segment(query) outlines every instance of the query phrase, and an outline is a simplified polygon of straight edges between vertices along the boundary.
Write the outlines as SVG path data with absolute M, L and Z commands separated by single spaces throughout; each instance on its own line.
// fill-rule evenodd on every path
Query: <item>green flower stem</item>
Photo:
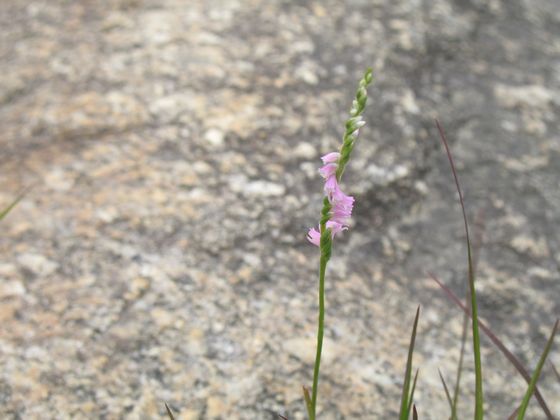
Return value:
M 318 391 L 319 374 L 322 350 L 324 331 L 325 300 L 325 273 L 328 260 L 322 256 L 320 260 L 319 291 L 319 316 L 318 323 L 317 342 L 316 355 L 314 369 L 313 384 L 311 406 L 310 420 L 315 420 L 316 416 L 316 406 Z
M 318 391 L 318 386 L 324 331 L 325 301 L 325 276 L 327 264 L 331 255 L 332 242 L 330 230 L 326 228 L 326 224 L 329 219 L 329 214 L 331 207 L 329 200 L 325 197 L 323 201 L 323 208 L 321 212 L 320 229 L 321 236 L 320 245 L 321 256 L 320 261 L 319 284 L 319 311 L 316 354 L 314 370 L 311 406 L 309 415 L 311 420 L 315 420 L 316 416 L 316 406 Z

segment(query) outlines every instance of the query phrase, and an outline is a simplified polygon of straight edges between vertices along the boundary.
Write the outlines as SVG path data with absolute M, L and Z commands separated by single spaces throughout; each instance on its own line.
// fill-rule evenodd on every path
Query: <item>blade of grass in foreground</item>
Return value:
M 469 316 L 464 313 L 463 316 L 463 321 L 461 339 L 460 354 L 457 368 L 455 385 L 451 408 L 451 420 L 457 420 L 457 409 L 460 392 L 460 387 L 467 337 Z M 475 232 L 473 244 L 473 272 L 476 274 L 481 246 L 483 241 L 483 235 L 485 226 L 484 221 L 484 211 L 479 211 L 475 220 Z M 470 299 L 469 288 L 467 284 L 465 296 L 465 305 L 467 305 Z
M 411 380 L 413 351 L 414 350 L 416 334 L 420 311 L 420 306 L 418 306 L 413 326 L 410 342 L 404 380 L 401 399 L 401 405 L 399 417 L 400 420 L 408 420 L 409 416 L 409 403 L 408 403 Z
M 0 220 L 4 219 L 8 214 L 23 198 L 27 192 L 28 190 L 26 189 L 16 197 L 16 199 L 10 204 L 6 207 L 4 209 L 0 210 Z
M 468 325 L 469 317 L 467 314 L 463 314 L 463 321 L 461 339 L 461 343 L 459 359 L 457 369 L 455 386 L 451 406 L 451 420 L 457 420 L 457 409 L 460 392 L 460 387 L 463 368 L 465 351 L 468 331 Z M 470 294 L 467 289 L 467 293 L 465 295 L 465 305 L 468 305 Z
M 525 395 L 523 400 L 519 408 L 518 413 L 517 420 L 524 420 L 526 410 L 529 404 L 531 397 L 535 391 L 537 382 L 540 376 L 542 369 L 547 357 L 550 350 L 552 346 L 555 335 L 558 328 L 559 320 L 556 321 L 550 336 L 532 377 Z
M 306 405 L 307 410 L 309 418 L 310 420 L 312 417 L 312 404 L 311 397 L 309 393 L 309 391 L 304 385 L 302 388 L 303 390 L 304 398 Z
M 170 408 L 167 403 L 163 403 L 165 404 L 166 411 L 170 420 L 175 420 L 174 416 Z
M 453 402 L 448 388 L 443 376 L 441 372 L 442 371 L 438 369 L 438 374 L 439 372 L 440 379 L 444 388 L 445 393 L 451 410 L 452 408 L 453 410 Z
M 483 410 L 482 368 L 481 362 L 480 343 L 478 320 L 478 312 L 475 285 L 474 282 L 474 273 L 471 246 L 468 223 L 466 213 L 463 196 L 451 152 L 446 138 L 442 128 L 437 120 L 435 121 L 449 161 L 457 190 L 463 215 L 464 225 L 466 235 L 467 249 L 468 271 L 469 287 L 471 302 L 473 344 L 475 368 L 475 420 L 482 420 L 484 415 Z
M 559 382 L 560 380 L 560 374 L 552 362 L 549 362 L 550 365 L 555 375 L 558 380 Z
M 519 360 L 512 353 L 483 322 L 479 320 L 478 323 L 481 329 L 498 349 L 501 351 L 517 370 L 526 381 L 528 383 L 530 383 L 531 377 Z M 466 314 L 470 316 L 470 311 L 452 291 L 446 286 L 433 274 L 429 273 L 430 277 L 435 281 L 446 294 L 448 298 L 463 310 Z M 554 417 L 550 411 L 545 401 L 537 387 L 535 389 L 535 395 L 548 420 L 554 420 Z
M 412 402 L 413 404 L 414 395 L 416 387 L 418 377 L 419 373 L 419 369 L 417 369 L 416 372 L 413 383 L 408 403 L 407 412 L 408 413 L 410 414 L 411 408 Z

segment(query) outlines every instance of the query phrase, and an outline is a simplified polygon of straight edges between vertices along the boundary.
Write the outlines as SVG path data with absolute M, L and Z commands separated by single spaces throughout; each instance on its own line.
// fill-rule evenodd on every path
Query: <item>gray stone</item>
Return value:
M 154 0 L 42 1 L 3 0 L 0 9 L 0 208 L 25 187 L 33 187 L 11 215 L 0 223 L 0 418 L 165 418 L 165 400 L 181 419 L 222 418 L 262 419 L 281 412 L 291 419 L 306 418 L 300 386 L 311 386 L 316 328 L 318 251 L 304 239 L 308 228 L 318 224 L 322 195 L 319 156 L 337 150 L 358 77 L 371 65 L 375 74 L 363 127 L 341 184 L 357 200 L 350 229 L 335 241 L 326 279 L 327 311 L 319 406 L 319 419 L 396 418 L 411 324 L 416 306 L 422 304 L 414 366 L 421 368 L 416 397 L 420 418 L 448 418 L 449 411 L 439 379 L 438 367 L 452 385 L 459 356 L 462 316 L 425 273 L 433 272 L 462 297 L 467 276 L 465 238 L 453 180 L 433 122 L 437 117 L 446 129 L 463 188 L 475 249 L 480 314 L 529 370 L 533 369 L 559 310 L 560 218 L 559 43 L 560 7 L 557 1 L 402 0 L 251 1 Z M 488 419 L 508 418 L 527 385 L 490 342 L 483 338 L 483 367 Z M 560 413 L 560 385 L 547 370 L 538 384 L 553 413 Z M 460 405 L 465 418 L 472 410 L 474 380 L 469 349 Z M 544 418 L 537 404 L 532 401 L 527 418 Z M 559 352 L 552 351 L 549 360 L 560 368 Z

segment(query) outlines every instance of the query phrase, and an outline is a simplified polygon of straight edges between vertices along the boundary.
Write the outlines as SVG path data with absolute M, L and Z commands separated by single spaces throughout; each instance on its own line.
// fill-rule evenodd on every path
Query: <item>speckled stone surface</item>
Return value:
M 311 383 L 316 317 L 317 249 L 305 242 L 306 228 L 316 224 L 320 207 L 319 156 L 336 148 L 357 80 L 369 64 L 376 70 L 364 130 L 344 179 L 345 190 L 357 197 L 352 229 L 336 242 L 327 280 L 327 326 L 320 400 L 320 419 L 394 418 L 397 413 L 409 331 L 417 303 L 423 306 L 414 365 L 421 367 L 416 399 L 421 419 L 445 419 L 448 411 L 436 369 L 441 368 L 451 383 L 458 357 L 462 317 L 425 274 L 429 269 L 462 296 L 466 271 L 464 232 L 450 173 L 432 120 L 437 116 L 445 127 L 454 151 L 471 218 L 482 211 L 485 228 L 478 266 L 480 314 L 529 369 L 533 368 L 560 308 L 560 4 L 554 0 L 228 1 L 130 0 L 48 1 L 1 0 L 0 11 L 0 204 L 7 204 L 22 187 L 33 185 L 32 191 L 0 226 L 0 417 L 6 419 L 163 419 L 166 400 L 180 419 L 273 419 L 277 412 L 294 419 L 304 419 L 301 385 Z M 489 342 L 482 340 L 487 419 L 504 419 L 524 394 L 525 383 Z M 560 385 L 547 367 L 539 385 L 553 412 L 560 414 Z M 470 351 L 462 408 L 467 419 L 472 414 L 473 377 Z M 558 343 L 549 358 L 560 367 Z M 543 418 L 533 402 L 530 418 Z

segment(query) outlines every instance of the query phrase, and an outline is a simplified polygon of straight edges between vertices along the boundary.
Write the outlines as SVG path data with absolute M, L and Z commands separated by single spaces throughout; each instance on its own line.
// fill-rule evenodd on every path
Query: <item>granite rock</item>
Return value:
M 0 224 L 0 418 L 13 419 L 165 418 L 165 400 L 181 419 L 273 419 L 278 412 L 292 419 L 305 418 L 300 385 L 311 385 L 316 315 L 317 249 L 305 242 L 306 228 L 317 224 L 321 202 L 320 156 L 337 148 L 356 82 L 369 65 L 376 73 L 359 142 L 343 180 L 345 191 L 357 197 L 352 227 L 335 244 L 327 278 L 327 325 L 319 410 L 322 419 L 391 418 L 397 414 L 409 332 L 417 304 L 423 305 L 414 364 L 421 368 L 416 398 L 421 418 L 445 418 L 449 412 L 437 372 L 440 367 L 450 382 L 458 362 L 462 317 L 425 274 L 432 271 L 460 295 L 464 294 L 466 271 L 465 239 L 451 175 L 432 120 L 437 117 L 445 127 L 455 155 L 474 232 L 482 232 L 477 271 L 481 315 L 529 369 L 533 368 L 560 309 L 560 100 L 560 5 L 552 0 L 306 1 L 99 0 L 82 2 L 3 0 L 0 10 L 0 207 L 26 186 L 33 187 L 14 212 Z M 524 393 L 525 383 L 488 340 L 482 340 L 488 419 L 505 418 Z M 538 383 L 553 412 L 560 413 L 560 385 L 548 370 Z M 471 415 L 474 379 L 469 351 L 460 410 Z M 529 418 L 541 418 L 538 406 L 532 402 Z M 549 359 L 560 368 L 559 351 L 554 350 Z

